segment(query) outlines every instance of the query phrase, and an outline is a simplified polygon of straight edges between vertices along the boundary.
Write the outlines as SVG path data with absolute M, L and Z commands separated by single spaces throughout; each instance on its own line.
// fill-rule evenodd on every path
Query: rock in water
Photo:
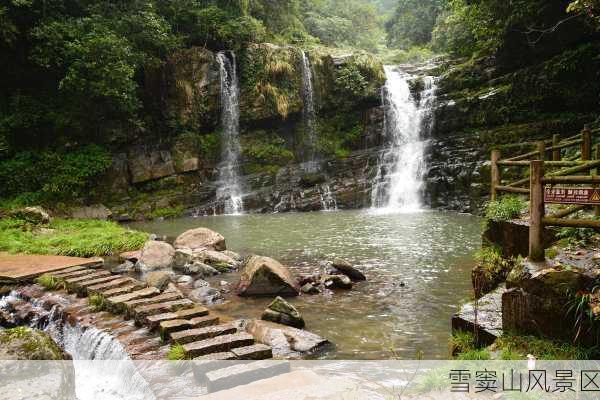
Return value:
M 19 327 L 0 331 L 0 359 L 3 360 L 66 360 L 68 358 L 57 344 L 53 340 L 49 335 L 42 331 L 23 327 Z
M 287 268 L 272 258 L 260 256 L 251 256 L 246 260 L 237 289 L 239 296 L 271 296 L 275 295 L 286 296 L 297 296 L 299 293 L 299 286 L 295 279 Z
M 222 251 L 226 250 L 226 245 L 224 237 L 218 233 L 206 228 L 198 228 L 189 230 L 178 236 L 174 243 L 175 248 L 187 248 L 192 250 L 201 249 L 212 249 L 218 251 Z
M 137 262 L 136 267 L 140 272 L 147 272 L 162 269 L 166 269 L 171 267 L 173 263 L 175 253 L 175 249 L 168 243 L 159 241 L 147 241 L 141 252 L 140 257 Z
M 156 272 L 151 272 L 146 275 L 145 280 L 148 285 L 156 288 L 160 290 L 164 290 L 170 282 L 170 273 L 163 271 L 154 271 Z
M 194 257 L 191 249 L 183 248 L 179 249 L 176 249 L 174 257 L 174 267 L 181 267 L 186 265 L 187 264 L 192 262 Z
M 333 260 L 332 266 L 339 271 L 350 278 L 353 281 L 365 281 L 366 279 L 365 275 L 360 271 L 354 267 L 349 262 L 341 258 L 337 258 Z
M 259 320 L 248 320 L 243 322 L 243 329 L 252 335 L 257 342 L 271 346 L 275 355 L 282 357 L 286 357 L 290 355 L 294 352 L 304 353 L 317 351 L 330 342 L 315 334 L 308 331 L 267 321 Z
M 309 294 L 318 294 L 321 292 L 319 288 L 314 285 L 313 283 L 307 282 L 301 288 L 302 293 Z
M 321 279 L 324 287 L 328 289 L 351 289 L 353 285 L 351 279 L 345 275 L 324 275 Z
M 212 287 L 208 286 L 202 286 L 198 288 L 193 290 L 189 294 L 190 299 L 208 306 L 221 302 L 224 299 L 220 291 Z
M 305 325 L 303 318 L 299 311 L 291 304 L 278 296 L 271 303 L 263 313 L 261 319 L 295 327 L 298 328 L 303 328 Z

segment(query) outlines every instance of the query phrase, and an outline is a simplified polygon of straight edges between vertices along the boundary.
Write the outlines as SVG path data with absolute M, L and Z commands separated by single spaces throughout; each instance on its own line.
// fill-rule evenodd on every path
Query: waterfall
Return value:
M 217 191 L 217 199 L 224 202 L 224 210 L 226 214 L 239 214 L 243 212 L 243 205 L 239 174 L 239 164 L 241 149 L 239 138 L 239 86 L 235 54 L 230 52 L 231 60 L 225 52 L 219 52 L 216 58 L 219 65 L 220 75 L 221 123 L 221 140 L 222 156 L 219 168 L 219 185 Z
M 320 195 L 322 210 L 325 211 L 337 211 L 338 207 L 337 206 L 337 202 L 331 190 L 329 185 L 325 184 L 321 186 L 319 191 Z
M 305 129 L 307 149 L 306 158 L 306 169 L 310 172 L 314 172 L 318 169 L 316 163 L 317 154 L 316 131 L 316 115 L 314 103 L 313 78 L 309 59 L 306 52 L 302 51 L 302 67 L 303 89 L 303 117 Z
M 423 78 L 424 86 L 417 101 L 412 97 L 408 81 L 416 77 L 403 72 L 395 67 L 386 66 L 385 70 L 387 81 L 382 93 L 383 103 L 385 108 L 384 127 L 384 135 L 388 143 L 388 147 L 379 157 L 375 182 L 371 193 L 372 207 L 394 212 L 407 212 L 416 211 L 421 208 L 421 194 L 424 166 L 425 140 L 433 125 L 433 121 L 431 113 L 435 98 L 436 87 L 434 79 L 430 77 Z

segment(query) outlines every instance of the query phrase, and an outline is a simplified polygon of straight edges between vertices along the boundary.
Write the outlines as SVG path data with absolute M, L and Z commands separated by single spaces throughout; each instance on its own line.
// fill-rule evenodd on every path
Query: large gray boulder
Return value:
M 206 228 L 196 228 L 185 232 L 176 238 L 174 245 L 177 249 L 185 248 L 193 250 L 202 249 L 210 249 L 220 251 L 226 250 L 226 245 L 224 237 L 218 233 Z
M 277 261 L 272 258 L 254 255 L 248 258 L 245 262 L 237 289 L 238 296 L 298 296 L 300 289 L 296 280 L 288 269 Z
M 171 268 L 173 264 L 175 253 L 175 249 L 168 243 L 160 241 L 147 241 L 140 254 L 140 257 L 137 262 L 136 267 L 140 272 L 148 272 L 163 269 Z
M 34 207 L 27 207 L 11 212 L 10 216 L 17 219 L 23 220 L 32 224 L 36 225 L 43 224 L 47 224 L 51 222 L 51 218 L 49 213 L 41 207 L 38 206 Z

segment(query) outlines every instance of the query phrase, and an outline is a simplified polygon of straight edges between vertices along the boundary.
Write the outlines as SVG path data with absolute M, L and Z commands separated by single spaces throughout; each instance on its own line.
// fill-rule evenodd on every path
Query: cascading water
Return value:
M 318 168 L 316 159 L 317 155 L 316 130 L 316 115 L 314 103 L 314 97 L 312 73 L 309 59 L 306 52 L 302 51 L 302 66 L 303 88 L 303 101 L 304 105 L 303 110 L 303 119 L 307 137 L 306 140 L 307 149 L 305 162 L 308 172 L 315 172 Z
M 243 212 L 243 204 L 239 173 L 239 163 L 241 151 L 239 136 L 239 86 L 235 54 L 230 52 L 230 59 L 227 52 L 219 52 L 216 58 L 219 65 L 220 73 L 221 125 L 222 158 L 219 167 L 219 185 L 217 191 L 217 200 L 224 202 L 224 213 L 229 214 L 239 214 Z
M 372 191 L 372 207 L 393 212 L 407 212 L 416 211 L 421 208 L 421 194 L 424 165 L 425 138 L 432 128 L 433 122 L 431 112 L 435 98 L 436 89 L 434 79 L 430 77 L 424 77 L 424 88 L 420 94 L 420 100 L 416 102 L 410 92 L 409 81 L 416 77 L 403 72 L 396 67 L 386 66 L 385 71 L 387 80 L 382 94 L 385 110 L 384 135 L 389 143 L 389 147 L 382 153 L 378 161 L 376 179 Z
M 321 204 L 323 211 L 337 211 L 338 207 L 337 206 L 337 202 L 335 198 L 332 193 L 329 185 L 323 184 L 318 192 L 320 192 Z

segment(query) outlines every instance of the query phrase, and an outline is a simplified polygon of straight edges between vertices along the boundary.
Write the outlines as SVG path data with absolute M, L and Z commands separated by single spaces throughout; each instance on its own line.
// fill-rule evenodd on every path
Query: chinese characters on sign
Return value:
M 571 370 L 556 370 L 552 371 L 542 370 L 531 370 L 524 372 L 512 370 L 505 372 L 490 371 L 486 369 L 482 371 L 458 370 L 451 370 L 449 376 L 451 387 L 451 392 L 474 393 L 526 392 L 564 393 L 585 392 L 600 392 L 600 370 L 582 370 L 578 372 Z
M 591 205 L 600 205 L 600 189 L 590 188 L 572 188 L 550 187 L 546 187 L 544 190 L 544 203 L 570 204 Z

